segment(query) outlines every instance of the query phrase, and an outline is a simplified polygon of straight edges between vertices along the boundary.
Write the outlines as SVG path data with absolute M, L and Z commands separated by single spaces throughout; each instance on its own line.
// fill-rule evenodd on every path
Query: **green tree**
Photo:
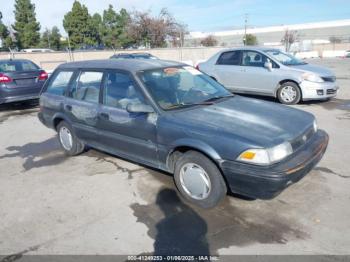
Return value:
M 15 46 L 15 44 L 10 34 L 10 32 L 5 24 L 3 24 L 2 19 L 2 14 L 0 11 L 0 39 L 2 43 L 2 48 L 3 50 L 7 50 L 10 48 L 14 48 Z
M 30 0 L 15 0 L 15 12 L 14 10 L 15 18 L 15 23 L 11 26 L 15 30 L 15 34 L 17 45 L 20 49 L 25 48 L 35 47 L 39 44 L 40 38 L 40 23 L 36 21 L 35 6 Z
M 257 37 L 255 35 L 251 34 L 246 34 L 246 39 L 243 39 L 244 44 L 247 45 L 256 45 L 258 44 Z
M 127 32 L 127 26 L 130 19 L 128 12 L 124 9 L 121 9 L 118 14 L 114 9 L 112 5 L 109 5 L 108 9 L 103 11 L 102 26 L 102 31 L 101 29 L 102 37 L 102 41 L 105 46 L 111 48 L 122 48 L 126 47 L 131 44 L 132 40 L 129 36 Z
M 47 29 L 44 31 L 41 37 L 40 46 L 44 48 L 50 48 L 56 50 L 60 50 L 61 48 L 61 35 L 58 28 L 55 25 L 51 30 Z
M 100 45 L 102 44 L 102 37 L 103 31 L 102 18 L 100 14 L 96 13 L 91 17 L 91 19 L 90 24 L 91 22 L 92 31 L 94 34 L 94 36 L 93 36 L 96 40 L 97 44 Z
M 89 13 L 87 8 L 85 5 L 81 5 L 79 1 L 74 1 L 71 11 L 67 13 L 64 17 L 63 24 L 65 30 L 68 34 L 70 39 L 70 43 L 73 48 L 77 48 L 82 47 L 96 45 L 97 43 L 97 39 L 96 37 L 97 33 L 93 25 L 94 25 L 92 18 Z

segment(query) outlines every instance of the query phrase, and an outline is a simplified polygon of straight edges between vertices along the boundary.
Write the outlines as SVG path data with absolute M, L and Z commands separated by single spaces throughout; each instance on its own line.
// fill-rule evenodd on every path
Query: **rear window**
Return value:
M 47 93 L 58 95 L 64 95 L 66 89 L 68 85 L 73 74 L 73 71 L 61 71 L 54 75 L 52 80 L 50 82 L 46 90 Z
M 0 72 L 9 72 L 28 71 L 35 71 L 39 69 L 39 67 L 32 62 L 30 61 L 0 61 Z

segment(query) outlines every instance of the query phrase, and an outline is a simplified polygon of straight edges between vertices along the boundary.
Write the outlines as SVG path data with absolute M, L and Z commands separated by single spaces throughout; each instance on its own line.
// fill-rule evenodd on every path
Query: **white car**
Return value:
M 308 64 L 304 61 L 298 59 L 291 55 L 276 49 L 264 47 L 244 47 L 221 51 L 216 54 L 206 61 L 198 64 L 196 68 L 207 74 L 230 90 L 235 93 L 244 93 L 277 97 L 281 103 L 288 104 L 296 104 L 302 100 L 315 100 L 328 99 L 336 96 L 339 88 L 336 82 L 336 78 L 333 72 L 326 68 Z

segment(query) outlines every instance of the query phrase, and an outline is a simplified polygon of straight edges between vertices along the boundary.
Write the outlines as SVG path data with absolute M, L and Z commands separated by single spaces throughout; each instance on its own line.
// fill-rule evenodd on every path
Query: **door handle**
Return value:
M 72 111 L 72 106 L 71 105 L 67 105 L 65 106 L 66 110 L 71 111 Z
M 109 119 L 109 114 L 105 113 L 100 113 L 100 117 L 104 119 L 108 119 L 107 120 Z

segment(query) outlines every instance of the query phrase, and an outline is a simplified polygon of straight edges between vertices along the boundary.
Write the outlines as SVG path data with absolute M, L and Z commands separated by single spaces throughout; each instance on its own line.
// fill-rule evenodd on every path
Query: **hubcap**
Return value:
M 187 163 L 181 168 L 180 173 L 180 181 L 181 185 L 184 190 L 190 197 L 194 199 L 201 200 L 207 198 L 210 193 L 211 189 L 211 183 L 208 175 L 203 168 L 196 164 L 192 163 Z
M 297 91 L 296 91 L 295 87 L 291 86 L 286 86 L 282 88 L 281 93 L 281 98 L 286 102 L 290 102 L 294 101 L 297 95 Z
M 63 126 L 60 130 L 59 132 L 59 136 L 62 146 L 68 151 L 70 151 L 72 147 L 73 142 L 72 141 L 72 137 L 71 133 L 69 129 Z

